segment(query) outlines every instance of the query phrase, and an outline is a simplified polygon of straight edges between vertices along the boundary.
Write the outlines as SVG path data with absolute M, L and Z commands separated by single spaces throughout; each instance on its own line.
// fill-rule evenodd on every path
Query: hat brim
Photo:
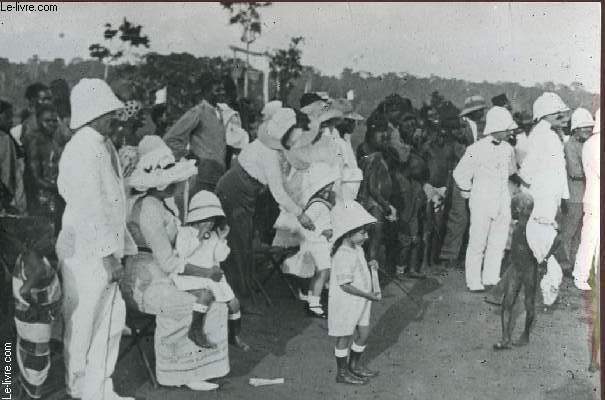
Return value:
M 295 133 L 296 137 L 294 138 L 293 145 L 290 147 L 295 148 L 305 147 L 311 145 L 314 140 L 320 132 L 319 128 L 320 124 L 319 120 L 312 120 L 309 126 L 309 130 L 304 130 L 297 128 Z
M 198 170 L 195 160 L 183 160 L 178 162 L 171 168 L 163 170 L 156 170 L 160 173 L 147 173 L 141 169 L 137 168 L 130 177 L 126 179 L 126 185 L 139 191 L 145 191 L 153 188 L 160 189 L 169 186 L 170 184 L 184 181 L 197 174 Z
M 347 119 L 358 121 L 361 121 L 365 119 L 363 116 L 355 112 L 352 112 L 344 114 L 344 118 Z
M 216 217 L 225 217 L 225 213 L 220 206 L 210 206 L 208 207 L 204 207 L 203 209 L 190 211 L 185 219 L 185 223 L 192 223 L 205 220 L 209 218 Z
M 478 106 L 469 107 L 462 110 L 459 115 L 462 117 L 463 116 L 465 116 L 472 112 L 488 108 L 484 105 L 476 105 Z

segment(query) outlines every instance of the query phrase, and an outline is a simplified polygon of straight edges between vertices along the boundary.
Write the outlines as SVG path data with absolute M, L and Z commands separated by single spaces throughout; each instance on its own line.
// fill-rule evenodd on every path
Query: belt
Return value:
M 148 253 L 152 254 L 152 250 L 151 249 L 147 247 L 139 246 L 138 249 L 139 252 Z

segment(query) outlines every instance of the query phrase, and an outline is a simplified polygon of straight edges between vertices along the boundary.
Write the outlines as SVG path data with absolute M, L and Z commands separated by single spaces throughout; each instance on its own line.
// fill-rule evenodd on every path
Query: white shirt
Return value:
M 59 242 L 72 244 L 73 256 L 80 258 L 98 259 L 112 254 L 119 258 L 126 254 L 136 253 L 136 247 L 126 227 L 127 208 L 122 174 L 117 153 L 111 144 L 107 144 L 105 138 L 95 130 L 86 126 L 78 131 L 67 144 L 60 159 L 57 183 L 59 192 L 66 202 Z M 117 169 L 112 165 L 112 157 L 110 151 L 114 152 Z M 72 254 L 71 251 L 63 254 Z
M 270 149 L 257 139 L 244 148 L 238 156 L 238 161 L 241 166 L 248 174 L 259 182 L 264 185 L 268 185 L 270 191 L 276 202 L 287 211 L 297 216 L 303 211 L 292 199 L 288 194 L 284 186 L 284 181 L 281 169 L 280 154 L 277 150 Z
M 593 134 L 584 144 L 582 151 L 582 163 L 586 179 L 586 186 L 583 201 L 584 205 L 596 206 L 597 211 L 599 209 L 600 199 L 600 153 L 601 149 L 600 144 L 600 133 Z
M 516 172 L 516 164 L 513 149 L 508 142 L 503 141 L 498 145 L 491 143 L 493 139 L 490 135 L 474 143 L 467 148 L 465 153 L 453 172 L 453 176 L 460 189 L 471 192 L 469 203 L 471 210 L 480 208 L 486 212 L 488 216 L 494 218 L 502 211 L 503 207 L 510 208 L 510 195 L 508 183 L 509 176 Z
M 471 129 L 474 141 L 475 142 L 477 141 L 478 137 L 478 128 L 476 122 L 467 117 L 462 118 L 468 123 Z
M 565 159 L 563 145 L 558 135 L 551 128 L 551 124 L 542 119 L 530 132 L 527 143 L 527 154 L 521 165 L 520 172 L 521 178 L 530 185 L 529 192 L 534 199 L 534 206 L 532 217 L 544 223 L 554 223 L 560 200 L 569 198 L 569 194 Z

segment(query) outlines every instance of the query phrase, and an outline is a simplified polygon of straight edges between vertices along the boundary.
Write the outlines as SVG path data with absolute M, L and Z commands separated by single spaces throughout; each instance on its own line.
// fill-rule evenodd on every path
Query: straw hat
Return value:
M 498 106 L 494 106 L 487 112 L 486 117 L 486 123 L 485 128 L 483 134 L 485 136 L 498 132 L 514 130 L 518 127 L 511 114 L 506 108 Z
M 364 117 L 354 111 L 352 103 L 346 99 L 341 98 L 337 99 L 330 100 L 329 107 L 330 107 L 343 113 L 343 118 L 348 119 L 359 121 L 364 119 Z
M 475 95 L 465 99 L 464 105 L 464 109 L 460 113 L 461 117 L 475 111 L 487 108 L 486 100 L 481 96 Z
M 73 88 L 70 95 L 71 112 L 70 129 L 77 129 L 99 117 L 111 112 L 124 108 L 124 105 L 117 97 L 106 82 L 100 79 L 96 79 L 82 78 Z
M 350 201 L 352 202 L 338 203 L 332 210 L 332 219 L 334 227 L 333 232 L 333 240 L 334 242 L 349 232 L 369 224 L 377 223 L 377 220 L 371 215 L 356 201 Z
M 144 136 L 138 146 L 139 160 L 133 173 L 126 180 L 127 185 L 139 191 L 145 191 L 152 188 L 163 190 L 168 186 L 173 183 L 184 181 L 196 174 L 198 171 L 194 160 L 184 160 L 176 162 L 172 152 L 159 136 Z
M 289 108 L 280 108 L 272 112 L 271 116 L 260 125 L 258 129 L 258 138 L 263 144 L 272 149 L 277 150 L 283 149 L 281 140 L 288 130 L 296 124 L 296 116 L 294 111 Z
M 558 113 L 566 112 L 570 110 L 567 106 L 557 94 L 552 92 L 545 92 L 534 102 L 533 107 L 533 119 L 537 121 L 547 115 Z
M 339 177 L 339 169 L 335 166 L 321 162 L 316 163 L 312 163 L 308 169 L 304 170 L 302 181 L 302 203 L 307 204 L 316 193 L 323 188 L 335 182 Z
M 190 223 L 204 220 L 213 217 L 225 217 L 220 201 L 214 193 L 203 190 L 194 195 L 190 201 L 187 215 L 185 219 L 185 223 Z
M 332 108 L 327 101 L 319 100 L 321 101 L 316 101 L 302 108 L 301 112 L 306 113 L 310 120 L 308 131 L 300 128 L 296 128 L 292 136 L 293 137 L 294 147 L 304 147 L 310 145 L 317 136 L 320 130 L 320 127 L 322 123 L 334 118 L 342 118 L 344 115 L 342 111 Z

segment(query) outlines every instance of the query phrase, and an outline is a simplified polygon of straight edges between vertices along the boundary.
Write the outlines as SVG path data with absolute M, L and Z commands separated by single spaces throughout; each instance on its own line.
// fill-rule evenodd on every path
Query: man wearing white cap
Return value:
M 513 149 L 506 140 L 517 126 L 508 110 L 502 107 L 493 107 L 487 114 L 485 132 L 487 136 L 467 148 L 465 153 L 452 174 L 463 198 L 469 198 L 470 218 L 469 240 L 465 263 L 467 288 L 472 292 L 480 292 L 485 290 L 485 285 L 496 285 L 500 278 L 500 268 L 508 233 L 511 216 L 510 211 L 510 195 L 508 185 L 509 177 L 516 172 L 516 166 Z
M 126 227 L 126 202 L 122 175 L 117 152 L 109 138 L 112 131 L 111 125 L 117 111 L 125 106 L 101 79 L 82 79 L 72 90 L 70 98 L 72 108 L 70 126 L 76 133 L 66 146 L 59 163 L 58 188 L 66 203 L 61 232 L 57 241 L 57 253 L 62 264 L 64 300 L 64 315 L 66 320 L 64 344 L 68 395 L 85 400 L 114 400 L 123 398 L 115 394 L 111 377 L 117 359 L 120 339 L 125 320 L 125 305 L 117 284 L 123 272 L 121 257 L 137 251 Z
M 562 142 L 555 131 L 564 127 L 568 121 L 568 115 L 569 109 L 557 94 L 550 92 L 545 92 L 533 103 L 533 119 L 538 122 L 529 134 L 527 146 L 527 154 L 520 168 L 520 176 L 524 182 L 523 188 L 533 197 L 534 207 L 527 225 L 527 237 L 528 243 L 538 263 L 547 262 L 547 272 L 540 284 L 545 306 L 551 306 L 557 298 L 559 288 L 562 278 L 562 271 L 559 263 L 552 254 L 552 248 L 557 236 L 557 224 L 555 220 L 561 200 L 569 198 L 565 160 Z
M 573 272 L 575 286 L 582 290 L 591 290 L 588 280 L 593 263 L 597 264 L 599 260 L 594 258 L 598 255 L 600 240 L 600 154 L 601 149 L 600 142 L 600 109 L 596 112 L 593 134 L 584 144 L 582 151 L 582 163 L 586 180 L 586 187 L 583 200 L 584 212 L 581 240 L 576 259 Z M 598 279 L 595 284 L 599 285 Z
M 578 248 L 582 223 L 583 210 L 582 205 L 585 187 L 585 177 L 582 165 L 582 150 L 584 142 L 592 135 L 594 125 L 594 121 L 590 112 L 583 108 L 578 108 L 573 113 L 571 117 L 571 136 L 568 141 L 564 144 L 564 149 L 567 171 L 567 178 L 570 197 L 565 203 L 566 207 L 561 224 L 562 238 L 568 260 L 567 261 L 573 265 Z

